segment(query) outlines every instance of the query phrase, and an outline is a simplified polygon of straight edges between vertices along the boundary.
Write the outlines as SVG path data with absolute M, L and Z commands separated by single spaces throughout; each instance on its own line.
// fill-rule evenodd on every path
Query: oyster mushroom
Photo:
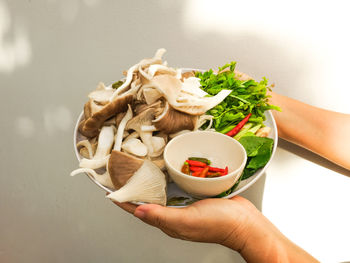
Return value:
M 271 128 L 266 126 L 267 127 L 263 127 L 258 130 L 255 135 L 259 137 L 267 137 L 269 134 L 271 130 Z
M 78 128 L 80 133 L 87 137 L 93 137 L 97 135 L 101 127 L 105 121 L 118 113 L 126 111 L 128 106 L 126 105 L 131 104 L 134 95 L 128 94 L 126 95 L 117 97 L 116 99 L 110 102 L 104 106 L 102 108 L 80 123 Z
M 96 104 L 91 98 L 86 104 L 85 102 L 84 109 L 84 116 L 85 120 L 89 118 L 94 114 L 99 111 L 104 107 L 101 105 Z
M 76 146 L 77 148 L 81 148 L 80 149 L 79 153 L 85 158 L 92 159 L 94 154 L 95 149 L 94 149 L 93 145 L 88 141 L 90 140 L 83 140 L 79 142 L 78 142 Z
M 154 118 L 155 113 L 155 109 L 153 108 L 148 108 L 148 109 L 144 111 L 137 115 L 133 118 L 127 123 L 126 128 L 127 130 L 131 129 L 136 131 L 139 135 L 143 143 L 147 146 L 148 151 L 149 155 L 153 153 L 153 148 L 151 140 L 152 136 L 152 131 L 142 131 L 142 126 L 146 125 L 147 126 L 152 125 L 152 121 Z
M 195 96 L 188 94 L 186 97 L 181 91 L 183 86 L 181 81 L 175 77 L 170 75 L 158 75 L 153 78 L 148 85 L 150 87 L 154 87 L 158 89 L 163 95 L 171 106 L 179 111 L 187 113 L 191 115 L 202 115 L 208 110 L 214 107 L 226 98 L 231 92 L 231 90 L 221 90 L 217 95 L 210 97 L 202 97 Z M 181 95 L 183 101 L 179 102 L 178 99 Z
M 174 109 L 167 103 L 166 103 L 162 114 L 160 114 L 154 121 L 153 119 L 153 124 L 156 128 L 165 133 L 168 134 L 176 133 L 182 130 L 194 130 L 196 126 L 196 124 L 198 117 L 196 116 L 187 114 Z
M 93 169 L 87 168 L 80 168 L 71 172 L 70 176 L 74 176 L 81 173 L 88 173 L 98 182 L 104 186 L 105 186 L 111 189 L 115 189 L 108 172 L 107 170 L 104 174 L 99 174 L 94 171 Z
M 118 189 L 125 185 L 126 183 L 133 175 L 142 165 L 144 161 L 141 159 L 135 157 L 123 152 L 112 150 L 109 160 L 108 165 L 108 169 L 111 179 L 112 182 L 116 190 L 117 189 Z
M 95 154 L 92 159 L 81 158 L 80 164 L 79 164 L 81 168 L 86 168 L 97 169 L 106 166 L 107 163 L 109 158 L 109 154 L 111 150 L 114 140 L 114 132 L 115 128 L 112 126 L 104 126 L 101 130 L 101 131 L 98 138 L 98 143 L 97 148 Z
M 129 139 L 124 141 L 122 144 L 121 148 L 125 151 L 129 153 L 137 156 L 142 157 L 146 156 L 148 152 L 148 150 L 145 144 L 140 141 L 139 139 L 135 138 L 131 138 Z M 153 136 L 152 138 L 154 138 Z
M 132 110 L 129 104 L 128 106 L 128 110 L 127 112 L 121 121 L 118 127 L 118 129 L 114 139 L 114 145 L 113 149 L 115 150 L 120 151 L 122 143 L 125 127 L 127 123 L 133 116 Z
M 156 157 L 161 155 L 162 154 L 166 144 L 165 139 L 163 137 L 153 136 L 152 138 L 151 136 L 151 141 L 153 149 L 153 152 L 149 155 L 152 157 Z
M 167 74 L 175 76 L 177 75 L 177 71 L 176 70 L 165 65 L 155 64 L 150 66 L 149 65 L 148 71 L 148 75 L 151 77 L 162 74 Z
M 108 103 L 110 98 L 113 94 L 114 90 L 109 88 L 108 90 L 103 83 L 99 83 L 97 89 L 89 93 L 88 97 L 95 102 L 100 105 L 104 105 Z
M 143 89 L 143 95 L 147 104 L 149 105 L 157 101 L 158 99 L 162 97 L 162 93 L 156 89 L 152 88 L 147 88 L 147 87 Z
M 153 58 L 149 59 L 144 59 L 130 68 L 127 72 L 126 79 L 124 83 L 119 87 L 115 90 L 111 98 L 109 99 L 112 101 L 120 94 L 121 94 L 127 90 L 132 81 L 134 73 L 140 68 L 138 67 L 144 67 L 148 66 L 152 64 L 161 64 L 162 62 L 162 57 L 166 50 L 162 48 L 157 50 L 155 55 Z
M 166 205 L 167 198 L 166 197 L 166 179 L 164 173 L 154 164 L 150 160 L 145 160 L 143 164 L 127 182 L 123 187 L 116 191 L 106 196 L 114 201 L 121 202 L 145 202 L 163 205 Z

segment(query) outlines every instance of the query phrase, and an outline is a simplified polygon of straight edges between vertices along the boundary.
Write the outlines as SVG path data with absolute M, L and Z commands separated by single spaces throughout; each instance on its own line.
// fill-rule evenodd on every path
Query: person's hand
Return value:
M 115 203 L 120 207 L 147 223 L 160 229 L 170 236 L 186 240 L 221 244 L 239 252 L 244 258 L 248 262 L 317 262 L 313 257 L 291 242 L 268 220 L 258 211 L 252 203 L 240 196 L 236 196 L 230 199 L 207 199 L 199 201 L 185 208 L 173 208 L 152 204 L 146 204 L 138 206 L 130 203 Z
M 160 229 L 171 237 L 187 240 L 203 242 L 218 243 L 239 251 L 243 248 L 249 234 L 250 225 L 254 223 L 254 219 L 260 216 L 259 211 L 247 200 L 239 196 L 229 199 L 208 199 L 199 201 L 185 208 L 177 208 L 163 207 L 159 205 L 147 204 L 138 206 L 128 203 L 115 203 L 119 206 L 145 222 Z

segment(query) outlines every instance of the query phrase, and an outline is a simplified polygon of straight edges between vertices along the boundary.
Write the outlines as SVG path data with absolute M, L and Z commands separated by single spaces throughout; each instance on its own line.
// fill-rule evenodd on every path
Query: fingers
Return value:
M 137 207 L 137 205 L 130 203 L 126 202 L 124 203 L 114 202 L 115 204 L 121 208 L 129 213 L 133 214 L 135 210 Z
M 171 208 L 153 204 L 148 204 L 144 205 L 141 205 L 135 209 L 134 215 L 143 221 L 149 224 L 159 228 L 173 228 L 179 224 L 183 219 L 184 209 L 178 208 Z

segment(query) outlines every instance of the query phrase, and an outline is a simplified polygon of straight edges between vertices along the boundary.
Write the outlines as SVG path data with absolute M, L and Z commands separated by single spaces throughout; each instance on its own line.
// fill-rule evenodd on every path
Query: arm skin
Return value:
M 308 149 L 321 156 L 345 168 L 350 170 L 350 114 L 345 114 L 331 111 L 315 107 L 287 97 L 271 92 L 270 93 L 271 97 L 269 101 L 271 104 L 279 106 L 282 110 L 282 112 L 272 111 L 274 117 L 277 125 L 279 136 L 284 139 L 298 145 Z
M 236 196 L 230 199 L 207 199 L 199 201 L 185 208 L 173 208 L 152 204 L 148 204 L 137 206 L 130 203 L 115 203 L 120 207 L 137 217 L 146 223 L 158 228 L 171 237 L 192 241 L 212 243 L 217 243 L 239 252 L 247 262 L 271 263 L 276 262 L 319 262 L 306 252 L 286 238 L 276 227 L 257 210 L 253 204 L 241 196 Z

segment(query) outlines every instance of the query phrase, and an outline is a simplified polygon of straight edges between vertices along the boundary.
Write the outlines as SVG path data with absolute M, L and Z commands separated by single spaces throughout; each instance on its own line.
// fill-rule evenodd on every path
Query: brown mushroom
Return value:
M 128 106 L 133 100 L 133 95 L 129 94 L 130 95 L 125 95 L 117 97 L 116 99 L 103 106 L 102 109 L 93 114 L 88 118 L 79 124 L 79 129 L 80 133 L 87 137 L 93 137 L 97 135 L 101 127 L 105 121 L 118 113 L 126 111 Z
M 144 161 L 143 160 L 130 155 L 126 153 L 114 150 L 112 150 L 108 164 L 108 170 L 113 184 L 116 189 L 118 189 L 125 185 L 126 183 L 133 175 L 142 165 Z
M 195 128 L 198 117 L 194 115 L 190 115 L 179 111 L 172 108 L 167 102 L 166 104 L 163 113 L 160 115 L 154 120 L 153 121 L 153 125 L 159 130 L 167 134 L 170 134 L 178 132 L 182 130 L 192 130 Z

